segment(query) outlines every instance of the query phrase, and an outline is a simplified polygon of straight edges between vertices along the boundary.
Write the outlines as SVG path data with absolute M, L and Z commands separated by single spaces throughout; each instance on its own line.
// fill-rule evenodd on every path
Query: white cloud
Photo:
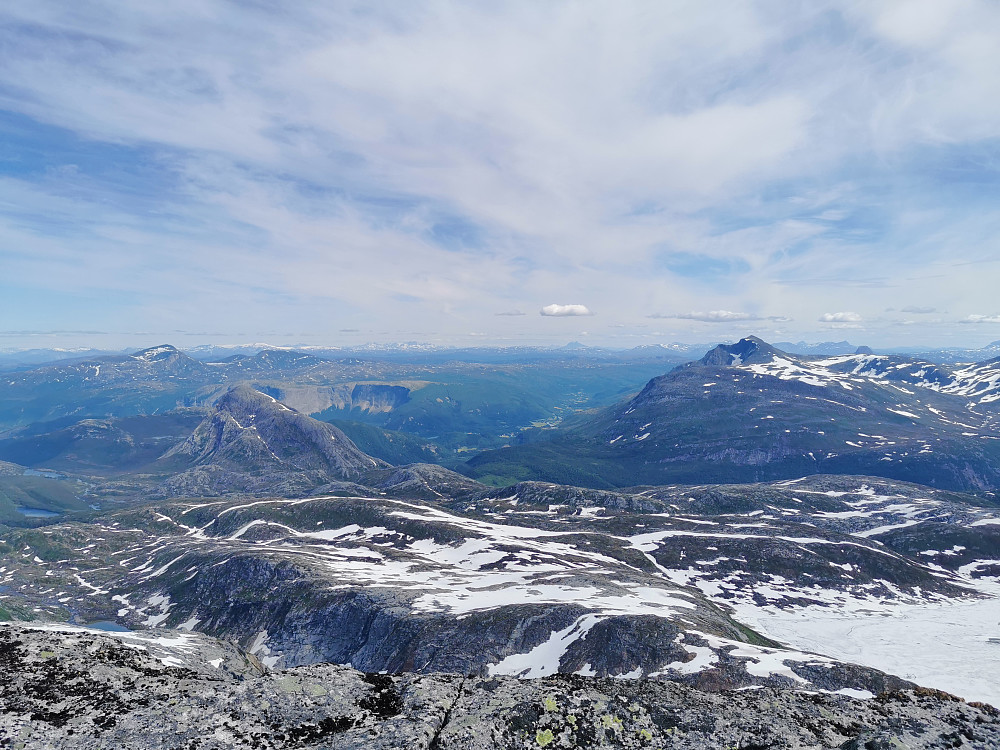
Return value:
M 588 316 L 592 315 L 591 311 L 584 305 L 576 304 L 569 304 L 565 305 L 555 304 L 551 304 L 542 308 L 540 312 L 542 316 L 560 317 L 567 316 Z
M 509 336 L 515 322 L 494 312 L 533 299 L 584 299 L 620 324 L 636 326 L 653 310 L 714 310 L 656 317 L 717 323 L 792 320 L 729 310 L 780 310 L 797 319 L 789 335 L 807 336 L 818 329 L 812 309 L 865 309 L 876 286 L 881 303 L 897 308 L 919 298 L 931 311 L 992 306 L 996 275 L 956 263 L 994 257 L 1000 216 L 980 186 L 996 179 L 984 154 L 1000 126 L 1000 77 L 996 76 L 1000 7 L 985 0 L 882 0 L 781 8 L 762 1 L 736 4 L 723 15 L 708 3 L 509 2 L 495 3 L 295 4 L 276 11 L 267 4 L 209 0 L 126 4 L 94 0 L 83 4 L 7 3 L 0 11 L 6 54 L 0 70 L 0 108 L 25 121 L 14 129 L 40 138 L 17 154 L 19 176 L 0 181 L 0 261 L 6 286 L 49 293 L 41 305 L 12 305 L 12 329 L 107 329 L 123 318 L 145 328 L 300 330 L 335 337 L 341 324 L 376 333 L 406 327 L 459 338 L 471 330 Z M 53 306 L 68 291 L 101 302 L 99 316 Z M 553 327 L 528 316 L 516 326 L 553 339 Z
M 496 316 L 509 317 L 516 317 L 525 316 L 526 314 L 519 310 L 516 309 L 495 313 Z
M 938 312 L 936 308 L 923 306 L 913 306 L 911 305 L 901 308 L 902 313 L 903 312 L 914 314 L 929 314 Z
M 987 324 L 1000 323 L 1000 314 L 988 315 L 972 314 L 963 319 L 959 322 L 966 324 Z
M 691 320 L 703 322 L 722 323 L 738 321 L 765 321 L 786 322 L 792 319 L 781 316 L 760 316 L 742 312 L 735 312 L 724 310 L 713 310 L 715 311 L 666 314 L 657 313 L 649 316 L 649 318 Z
M 836 312 L 834 313 L 825 313 L 818 318 L 819 322 L 830 323 L 860 323 L 863 319 L 860 314 L 853 312 Z

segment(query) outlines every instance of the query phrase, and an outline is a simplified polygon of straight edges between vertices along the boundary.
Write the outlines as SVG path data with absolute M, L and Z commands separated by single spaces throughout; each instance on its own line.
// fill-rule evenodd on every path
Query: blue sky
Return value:
M 153 4 L 77 1 L 7 4 L 0 14 L 0 347 L 263 341 L 339 345 L 407 340 L 446 344 L 560 344 L 573 339 L 607 345 L 732 339 L 751 332 L 771 340 L 848 340 L 875 346 L 980 345 L 1000 338 L 1000 5 L 985 0 L 832 2 L 464 2 L 263 3 L 204 0 Z

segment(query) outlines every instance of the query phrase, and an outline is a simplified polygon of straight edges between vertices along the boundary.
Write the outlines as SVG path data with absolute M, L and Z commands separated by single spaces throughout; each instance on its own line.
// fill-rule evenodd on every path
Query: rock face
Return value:
M 200 636 L 143 642 L 92 631 L 35 629 L 0 625 L 0 746 L 26 750 L 122 748 L 198 748 L 202 750 L 303 748 L 469 750 L 547 748 L 645 748 L 775 750 L 788 748 L 907 749 L 964 747 L 974 750 L 1000 747 L 1000 712 L 983 704 L 967 704 L 943 692 L 920 690 L 886 692 L 872 700 L 771 688 L 739 692 L 709 693 L 678 683 L 563 676 L 534 680 L 494 677 L 365 674 L 346 667 L 324 664 L 272 672 L 231 646 Z
M 307 487 L 337 480 L 356 480 L 369 471 L 386 467 L 386 463 L 362 453 L 338 428 L 300 414 L 270 396 L 244 385 L 231 388 L 216 402 L 214 411 L 204 419 L 187 439 L 164 454 L 159 465 L 179 471 L 166 484 L 170 494 L 218 494 L 235 490 L 254 491 L 257 487 L 292 482 Z

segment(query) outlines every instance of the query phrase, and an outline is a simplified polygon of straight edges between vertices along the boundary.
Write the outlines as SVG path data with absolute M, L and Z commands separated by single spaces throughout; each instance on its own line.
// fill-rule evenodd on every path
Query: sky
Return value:
M 584 343 L 609 346 L 732 340 L 751 333 L 771 341 L 844 341 L 875 346 L 979 346 L 1000 338 L 1000 4 L 992 0 L 894 0 L 708 3 L 698 0 L 531 2 L 293 2 L 174 0 L 168 3 L 37 0 L 0 6 L 0 348 L 263 342 L 338 346 L 415 341 L 450 346 Z

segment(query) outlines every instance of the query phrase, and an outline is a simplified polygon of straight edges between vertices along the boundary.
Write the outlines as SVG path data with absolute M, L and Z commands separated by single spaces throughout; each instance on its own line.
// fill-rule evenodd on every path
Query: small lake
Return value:
M 42 509 L 18 506 L 14 510 L 29 518 L 51 518 L 60 516 L 62 513 Z
M 98 630 L 106 632 L 127 633 L 133 632 L 127 628 L 113 621 L 96 621 L 85 625 L 86 628 Z
M 32 476 L 53 479 L 61 479 L 65 478 L 65 475 L 54 471 L 48 470 L 25 469 L 23 472 L 23 476 Z

